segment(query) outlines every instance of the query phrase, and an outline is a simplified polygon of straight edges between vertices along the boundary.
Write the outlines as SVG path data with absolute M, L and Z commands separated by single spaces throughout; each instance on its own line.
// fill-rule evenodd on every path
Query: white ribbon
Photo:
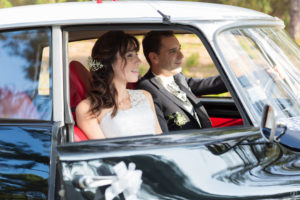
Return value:
M 105 191 L 105 199 L 107 200 L 111 200 L 118 195 L 123 192 L 124 196 L 126 200 L 137 200 L 137 199 L 136 195 L 139 189 L 142 182 L 142 171 L 140 170 L 135 170 L 135 166 L 136 167 L 134 163 L 129 163 L 128 168 L 128 170 L 124 162 L 122 161 L 113 167 L 116 174 L 116 180 L 112 183 L 110 187 L 108 187 Z

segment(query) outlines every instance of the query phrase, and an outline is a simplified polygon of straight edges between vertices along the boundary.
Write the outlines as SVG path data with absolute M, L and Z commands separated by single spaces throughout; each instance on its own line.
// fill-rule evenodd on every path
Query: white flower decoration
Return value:
M 88 65 L 91 71 L 96 71 L 104 67 L 104 65 L 99 61 L 94 60 L 92 57 L 88 57 Z
M 117 195 L 123 192 L 123 194 L 125 198 L 125 200 L 138 200 L 137 196 L 136 196 L 139 190 L 142 183 L 142 172 L 141 170 L 137 170 L 135 169 L 136 167 L 134 163 L 129 163 L 128 168 L 127 168 L 125 163 L 122 160 L 121 162 L 117 164 L 113 167 L 116 174 L 116 180 L 114 180 L 112 184 L 105 191 L 105 198 L 106 200 L 110 200 L 114 199 Z
M 177 111 L 177 112 L 174 113 L 169 115 L 169 119 L 172 120 L 174 120 L 174 123 L 178 126 L 180 126 L 180 128 L 183 128 L 181 127 L 187 123 L 186 117 L 185 119 L 184 115 Z

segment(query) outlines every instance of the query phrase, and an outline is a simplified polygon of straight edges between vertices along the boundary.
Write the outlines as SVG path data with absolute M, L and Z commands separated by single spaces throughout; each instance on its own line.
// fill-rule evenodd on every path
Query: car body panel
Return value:
M 104 166 L 109 168 L 121 161 L 128 163 L 133 162 L 137 169 L 141 170 L 143 183 L 137 195 L 139 199 L 252 199 L 263 199 L 294 195 L 298 188 L 300 172 L 296 172 L 299 159 L 299 155 L 293 155 L 287 150 L 282 149 L 278 146 L 268 147 L 260 136 L 259 130 L 251 128 L 238 128 L 234 130 L 228 128 L 180 133 L 156 137 L 150 137 L 131 139 L 108 140 L 72 145 L 59 146 L 58 150 L 65 184 L 66 193 L 71 195 L 76 194 L 84 199 L 93 199 L 94 193 L 105 193 L 105 187 L 101 188 L 101 192 L 92 187 L 81 190 L 75 187 L 73 183 L 76 176 L 84 175 L 91 176 L 106 176 Z
M 1 122 L 0 127 L 1 152 L 0 177 L 1 181 L 0 194 L 0 199 L 16 199 L 20 198 L 47 199 L 48 193 L 48 182 L 50 178 L 50 166 L 51 144 L 52 136 L 53 132 L 57 126 L 52 123 L 46 122 L 32 122 L 20 121 L 19 123 L 13 122 Z

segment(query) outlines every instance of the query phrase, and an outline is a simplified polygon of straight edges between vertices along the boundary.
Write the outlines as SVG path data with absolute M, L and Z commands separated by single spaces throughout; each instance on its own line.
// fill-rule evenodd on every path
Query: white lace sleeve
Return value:
M 150 103 L 146 96 L 145 95 L 142 91 L 143 90 L 128 90 L 128 91 L 130 95 L 131 101 L 131 105 L 132 107 L 141 106 L 150 105 Z

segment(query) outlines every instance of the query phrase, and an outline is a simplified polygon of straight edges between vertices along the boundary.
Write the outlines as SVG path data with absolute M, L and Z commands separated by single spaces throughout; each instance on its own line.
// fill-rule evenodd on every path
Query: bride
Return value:
M 136 38 L 121 31 L 109 31 L 101 36 L 96 42 L 92 50 L 92 55 L 89 59 L 90 72 L 92 76 L 92 88 L 88 93 L 87 98 L 79 103 L 76 109 L 76 116 L 77 124 L 85 133 L 89 139 L 98 139 L 149 134 L 160 134 L 162 131 L 158 122 L 154 108 L 152 96 L 146 90 L 132 90 L 126 89 L 127 83 L 138 81 L 140 60 L 137 53 L 139 49 L 139 44 Z

